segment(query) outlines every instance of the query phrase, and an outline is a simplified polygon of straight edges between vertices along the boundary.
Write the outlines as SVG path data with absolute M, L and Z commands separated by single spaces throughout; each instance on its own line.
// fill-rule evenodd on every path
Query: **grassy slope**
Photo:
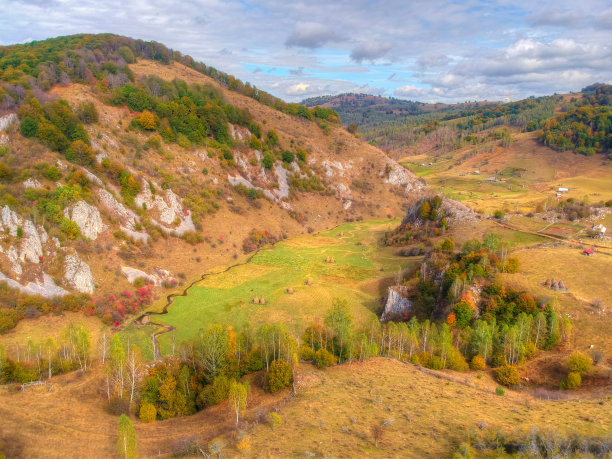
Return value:
M 253 386 L 245 419 L 251 427 L 259 415 L 278 408 L 285 424 L 273 430 L 266 424 L 257 425 L 249 433 L 251 448 L 245 455 L 249 457 L 303 457 L 306 451 L 337 457 L 443 457 L 481 421 L 491 427 L 514 428 L 536 426 L 592 435 L 610 435 L 612 422 L 612 398 L 559 401 L 540 401 L 508 391 L 504 398 L 493 394 L 494 385 L 486 373 L 481 380 L 473 373 L 458 376 L 467 384 L 437 378 L 420 372 L 413 366 L 378 357 L 370 362 L 339 366 L 321 371 L 309 365 L 300 365 L 298 397 L 287 401 L 288 389 L 272 397 Z M 74 374 L 56 378 L 54 392 L 36 389 L 23 393 L 0 392 L 0 412 L 3 422 L 0 438 L 0 450 L 14 457 L 114 457 L 117 419 L 103 410 L 97 382 L 102 375 L 96 368 L 81 378 Z M 134 420 L 138 438 L 140 457 L 169 456 L 177 440 L 194 437 L 204 444 L 225 431 L 225 457 L 240 457 L 232 430 L 232 415 L 225 403 L 192 416 L 147 424 Z M 385 428 L 385 437 L 376 449 L 370 434 L 371 425 L 393 419 L 393 424 Z M 345 425 L 349 433 L 341 432 Z
M 225 273 L 210 276 L 191 289 L 187 297 L 176 297 L 166 316 L 152 316 L 153 321 L 176 326 L 176 343 L 192 338 L 199 329 L 211 323 L 229 324 L 240 330 L 247 323 L 254 325 L 265 322 L 284 322 L 299 332 L 314 319 L 324 317 L 334 297 L 346 298 L 357 325 L 375 318 L 374 313 L 380 309 L 379 297 L 385 296 L 389 278 L 399 270 L 414 264 L 416 259 L 393 256 L 394 249 L 379 247 L 377 242 L 382 232 L 396 225 L 398 221 L 370 221 L 343 225 L 321 234 L 305 235 L 282 242 L 257 254 L 248 265 L 236 267 Z M 133 325 L 125 332 L 145 347 L 149 347 L 147 336 L 154 328 Z M 171 345 L 172 333 L 160 336 L 160 344 L 167 352 Z M 266 305 L 252 304 L 255 296 L 266 298 Z M 335 258 L 336 263 L 324 263 L 327 257 Z M 289 286 L 296 291 L 292 294 L 285 293 Z M 311 278 L 313 285 L 304 285 Z
M 535 139 L 535 133 L 512 134 L 514 141 L 509 148 L 495 147 L 489 152 L 486 148 L 470 146 L 435 158 L 432 166 L 419 166 L 423 163 L 427 164 L 432 160 L 424 155 L 407 157 L 401 160 L 404 165 L 427 180 L 428 184 L 438 189 L 448 196 L 461 201 L 475 209 L 481 209 L 490 213 L 500 208 L 533 210 L 537 203 L 555 195 L 554 190 L 561 186 L 571 188 L 568 196 L 581 199 L 587 194 L 593 202 L 612 198 L 612 182 L 608 179 L 612 173 L 612 165 L 599 155 L 587 157 L 569 152 L 560 153 L 539 144 Z M 513 177 L 506 173 L 497 176 L 507 178 L 505 183 L 483 181 L 488 177 L 513 167 L 527 169 L 520 177 Z M 480 171 L 480 175 L 461 175 L 476 170 Z M 462 159 L 467 155 L 473 155 L 466 159 Z

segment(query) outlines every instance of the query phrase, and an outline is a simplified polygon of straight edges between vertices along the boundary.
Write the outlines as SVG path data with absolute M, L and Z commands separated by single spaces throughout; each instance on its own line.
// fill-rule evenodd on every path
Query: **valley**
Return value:
M 0 457 L 608 457 L 612 450 L 612 238 L 611 85 L 593 84 L 580 92 L 507 102 L 423 103 L 354 93 L 308 98 L 301 104 L 281 99 L 159 43 L 110 34 L 84 34 L 0 47 L 0 416 Z

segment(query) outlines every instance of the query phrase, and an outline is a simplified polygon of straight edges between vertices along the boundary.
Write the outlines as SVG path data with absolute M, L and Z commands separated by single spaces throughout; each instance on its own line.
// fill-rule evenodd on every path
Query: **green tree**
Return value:
M 345 343 L 349 340 L 352 334 L 352 319 L 349 313 L 347 301 L 335 297 L 332 301 L 332 307 L 325 319 L 325 324 L 332 329 L 340 347 L 338 356 L 341 362 L 343 356 Z
M 292 379 L 292 365 L 284 359 L 273 360 L 267 375 L 269 390 L 273 393 L 291 385 Z
M 209 324 L 206 329 L 201 329 L 198 334 L 195 340 L 195 356 L 197 364 L 203 369 L 210 381 L 226 366 L 226 356 L 229 350 L 229 341 L 226 331 L 223 326 L 216 324 Z
M 579 374 L 582 376 L 587 374 L 590 370 L 592 364 L 592 360 L 590 357 L 579 351 L 574 351 L 570 356 L 567 363 L 569 368 L 570 372 L 574 372 Z
M 39 124 L 38 120 L 33 118 L 27 115 L 23 120 L 20 125 L 20 131 L 23 136 L 29 138 L 36 136 Z
M 247 388 L 245 385 L 234 380 L 230 381 L 229 394 L 229 405 L 231 410 L 235 413 L 236 417 L 236 425 L 238 425 L 240 413 L 246 408 L 247 400 Z
M 117 448 L 120 456 L 126 459 L 137 458 L 137 439 L 135 430 L 131 421 L 124 413 L 119 417 L 118 424 L 118 433 Z
M 429 202 L 430 201 L 424 201 L 421 206 L 421 217 L 424 219 L 429 219 L 431 215 L 431 206 Z

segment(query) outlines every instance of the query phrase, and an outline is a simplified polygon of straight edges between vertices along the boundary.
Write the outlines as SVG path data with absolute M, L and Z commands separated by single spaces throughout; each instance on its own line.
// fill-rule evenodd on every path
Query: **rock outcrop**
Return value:
M 383 313 L 380 318 L 381 322 L 386 322 L 386 321 L 404 317 L 414 309 L 413 303 L 405 297 L 406 293 L 405 287 L 397 286 L 389 287 L 387 300 L 385 305 Z
M 0 117 L 0 131 L 4 131 L 5 130 L 13 124 L 18 122 L 18 117 L 15 113 L 11 113 Z
M 117 200 L 111 193 L 104 189 L 98 189 L 98 195 L 100 198 L 102 204 L 113 214 L 120 220 L 120 228 L 135 240 L 141 240 L 145 243 L 148 239 L 148 234 L 145 232 L 136 231 L 136 223 L 139 222 L 139 217 L 132 211 L 117 201 Z
M 19 251 L 19 258 L 21 262 L 28 261 L 34 263 L 38 263 L 43 255 L 43 245 L 47 240 L 47 233 L 40 225 L 38 230 L 31 220 L 24 219 L 18 215 L 6 205 L 2 210 L 0 217 L 0 230 L 8 231 L 11 236 L 16 237 L 21 229 L 21 243 Z
M 156 286 L 161 286 L 164 281 L 170 281 L 172 278 L 169 271 L 164 270 L 160 268 L 155 268 L 154 273 L 150 274 L 138 269 L 126 266 L 122 266 L 121 269 L 123 275 L 127 278 L 128 282 L 133 284 L 136 279 L 141 278 L 145 280 L 146 282 L 154 284 Z
M 69 286 L 76 291 L 83 293 L 93 293 L 95 286 L 94 280 L 90 268 L 88 264 L 86 263 L 76 254 L 72 254 L 66 255 L 65 260 L 65 267 L 64 265 L 65 273 L 64 278 Z
M 31 177 L 24 181 L 23 184 L 24 188 L 41 188 L 44 186 L 36 179 Z
M 47 273 L 43 273 L 42 279 L 32 282 L 30 282 L 24 286 L 0 272 L 0 279 L 6 282 L 9 287 L 16 288 L 25 293 L 32 295 L 40 295 L 45 297 L 62 296 L 68 294 L 68 291 L 56 285 L 52 278 Z
M 97 239 L 98 235 L 107 229 L 107 225 L 104 224 L 97 208 L 88 204 L 84 201 L 79 201 L 71 207 L 64 210 L 64 215 L 76 223 L 84 236 L 92 240 Z
M 137 206 L 146 206 L 147 210 L 156 210 L 159 214 L 160 226 L 167 232 L 175 232 L 178 236 L 189 231 L 195 231 L 195 226 L 192 221 L 190 209 L 185 209 L 181 200 L 172 190 L 168 189 L 163 192 L 164 196 L 152 193 L 151 187 L 148 182 L 143 182 L 142 191 L 136 196 L 135 201 Z M 168 226 L 173 224 L 178 220 L 179 222 L 178 226 L 173 228 Z M 157 225 L 159 223 L 154 221 Z
M 423 182 L 411 172 L 397 163 L 395 162 L 387 164 L 388 169 L 387 176 L 383 181 L 392 185 L 405 187 L 405 191 L 418 191 L 426 188 Z

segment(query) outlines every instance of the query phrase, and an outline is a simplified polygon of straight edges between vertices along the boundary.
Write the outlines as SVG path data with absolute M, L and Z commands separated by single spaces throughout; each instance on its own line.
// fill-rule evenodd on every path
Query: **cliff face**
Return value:
M 414 304 L 406 297 L 407 291 L 406 287 L 400 286 L 389 287 L 387 299 L 383 313 L 380 318 L 381 322 L 384 322 L 404 317 L 412 312 L 414 308 Z

